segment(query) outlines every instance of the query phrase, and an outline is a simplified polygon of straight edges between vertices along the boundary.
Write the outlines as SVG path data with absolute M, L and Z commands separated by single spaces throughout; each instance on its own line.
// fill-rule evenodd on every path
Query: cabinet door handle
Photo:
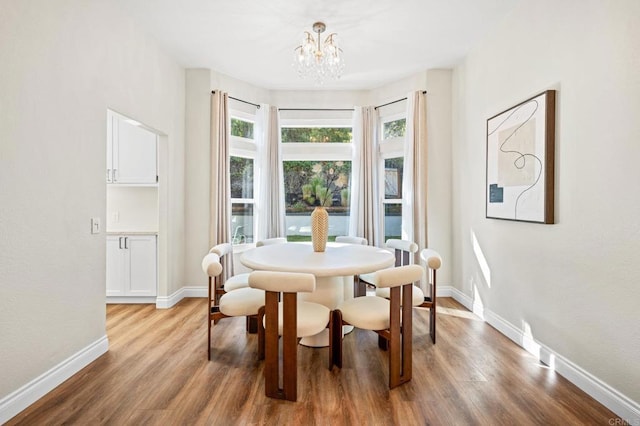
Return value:
M 122 238 L 124 237 L 119 237 L 119 249 L 122 249 Z
M 110 182 L 111 178 L 110 177 L 111 169 L 107 169 L 107 174 L 106 178 L 107 182 Z
M 128 244 L 127 246 L 128 241 L 128 237 L 124 237 L 124 248 L 127 249 L 128 249 Z
M 112 171 L 112 181 L 115 182 L 117 181 L 117 169 L 114 168 Z

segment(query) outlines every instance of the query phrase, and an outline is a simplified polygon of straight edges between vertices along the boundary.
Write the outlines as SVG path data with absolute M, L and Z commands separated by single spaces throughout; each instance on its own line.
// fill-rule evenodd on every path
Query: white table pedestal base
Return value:
M 316 278 L 316 290 L 312 293 L 299 293 L 298 299 L 301 300 L 318 303 L 328 307 L 333 310 L 347 298 L 353 297 L 353 276 L 344 277 L 340 276 L 338 277 L 320 277 Z M 325 347 L 329 346 L 329 330 L 327 329 L 322 332 L 313 336 L 305 337 L 301 339 L 300 344 L 310 347 Z M 353 330 L 354 326 L 343 326 L 343 335 L 349 333 Z

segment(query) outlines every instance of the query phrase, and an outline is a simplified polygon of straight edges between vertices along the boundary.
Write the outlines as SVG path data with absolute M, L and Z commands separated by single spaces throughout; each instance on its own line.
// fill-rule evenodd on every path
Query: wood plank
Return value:
M 108 352 L 11 420 L 6 425 L 89 424 L 149 425 L 186 424 L 219 425 L 240 424 L 398 424 L 409 425 L 440 424 L 518 425 L 541 424 L 608 424 L 618 417 L 451 299 L 442 297 L 438 301 L 438 344 L 432 344 L 429 334 L 429 310 L 413 309 L 413 380 L 390 391 L 388 387 L 388 354 L 378 348 L 376 333 L 357 329 L 343 339 L 343 369 L 326 369 L 328 348 L 298 347 L 298 399 L 296 403 L 268 398 L 264 394 L 264 363 L 257 359 L 258 337 L 246 332 L 244 318 L 224 318 L 212 330 L 212 361 L 207 361 L 206 299 L 185 299 L 171 309 L 157 311 L 153 305 L 108 305 L 107 310 L 107 332 L 111 343 Z

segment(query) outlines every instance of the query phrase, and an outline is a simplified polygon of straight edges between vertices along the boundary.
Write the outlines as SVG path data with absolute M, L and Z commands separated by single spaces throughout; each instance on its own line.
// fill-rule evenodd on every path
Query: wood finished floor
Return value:
M 214 328 L 212 362 L 206 360 L 206 299 L 185 299 L 169 310 L 156 310 L 154 305 L 109 305 L 107 309 L 107 331 L 110 343 L 109 351 L 7 423 L 11 425 L 107 424 L 116 425 L 247 425 L 341 425 L 608 425 L 614 414 L 472 314 L 452 299 L 440 298 L 437 344 L 433 345 L 428 335 L 428 310 L 414 309 L 413 380 L 392 391 L 388 389 L 387 353 L 378 349 L 376 333 L 356 330 L 344 338 L 344 368 L 330 371 L 326 368 L 328 348 L 314 349 L 300 346 L 298 353 L 298 402 L 294 403 L 265 398 L 262 363 L 256 359 L 257 336 L 245 334 L 243 318 L 224 319 Z

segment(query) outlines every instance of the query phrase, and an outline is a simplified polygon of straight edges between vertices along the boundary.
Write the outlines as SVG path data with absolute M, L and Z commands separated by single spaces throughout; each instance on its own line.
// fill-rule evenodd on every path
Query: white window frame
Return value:
M 282 152 L 282 161 L 352 161 L 353 146 L 352 142 L 347 143 L 327 142 L 281 142 Z M 280 128 L 338 128 L 353 127 L 353 120 L 341 118 L 331 119 L 323 118 L 319 119 L 299 118 L 291 118 L 281 120 Z
M 380 139 L 378 146 L 378 176 L 379 200 L 378 204 L 380 209 L 379 220 L 379 228 L 382 234 L 386 239 L 385 220 L 385 206 L 391 204 L 398 204 L 402 205 L 403 201 L 402 197 L 395 199 L 387 199 L 385 196 L 385 160 L 389 159 L 403 157 L 403 167 L 407 167 L 404 161 L 404 136 L 400 137 L 393 137 L 385 139 Z M 383 134 L 384 124 L 404 118 L 406 119 L 406 113 L 402 112 L 380 117 L 378 133 L 381 137 Z M 402 185 L 406 184 L 403 180 Z
M 289 161 L 353 161 L 353 140 L 347 143 L 341 142 L 280 142 L 282 156 L 281 160 L 283 163 Z M 281 118 L 280 123 L 280 128 L 351 128 L 353 133 L 353 118 Z M 349 176 L 349 182 L 352 183 L 352 176 Z
M 230 109 L 229 114 L 230 118 L 229 123 L 229 128 L 231 128 L 231 119 L 237 119 L 243 121 L 252 123 L 254 127 L 254 139 L 230 135 L 229 153 L 230 157 L 237 157 L 251 159 L 253 162 L 254 177 L 253 175 L 253 190 L 254 198 L 230 198 L 231 204 L 252 204 L 254 214 L 252 234 L 256 239 L 257 222 L 256 219 L 256 208 L 255 197 L 258 185 L 258 176 L 256 175 L 257 165 L 257 146 L 255 141 L 256 133 L 256 115 L 237 110 Z M 233 234 L 234 229 L 230 230 Z

